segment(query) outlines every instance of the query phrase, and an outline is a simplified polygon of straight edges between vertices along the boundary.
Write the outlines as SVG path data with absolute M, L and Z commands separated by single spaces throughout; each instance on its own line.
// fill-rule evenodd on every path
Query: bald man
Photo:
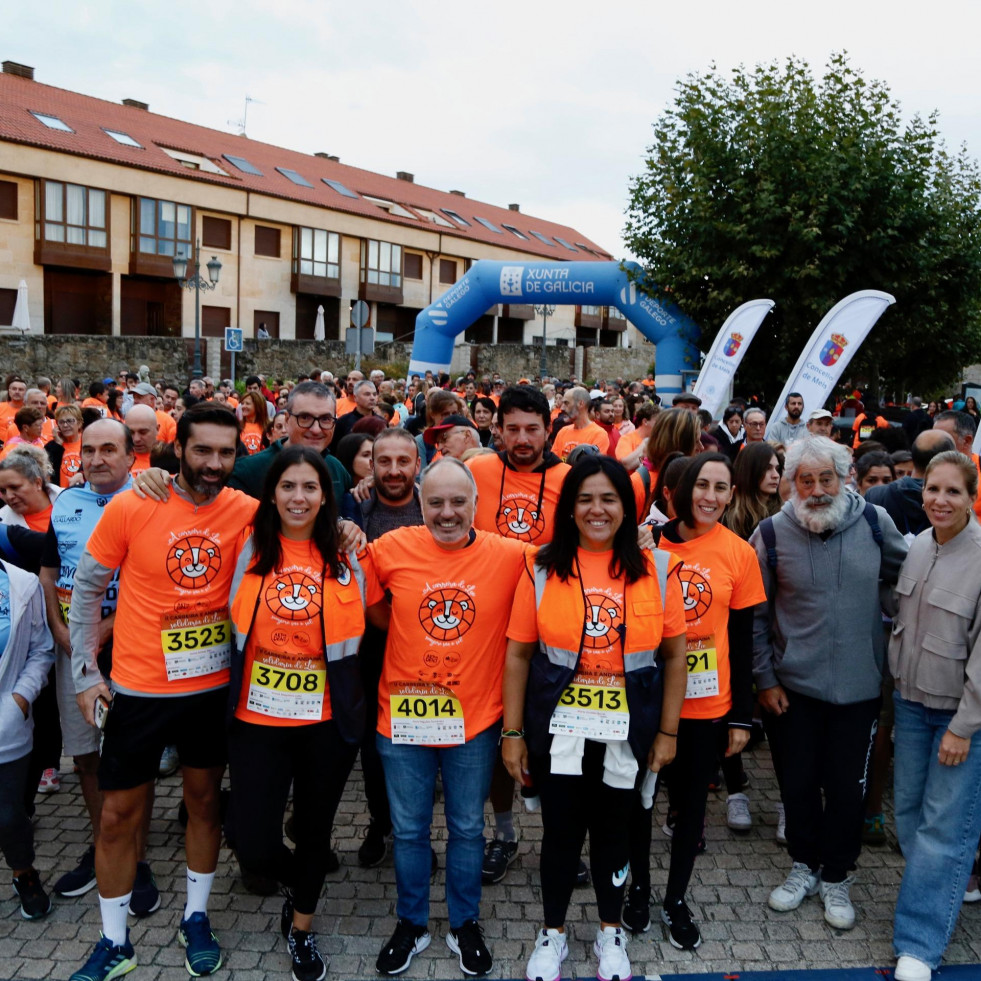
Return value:
M 172 443 L 176 436 L 176 423 L 169 413 L 157 409 L 158 394 L 154 386 L 147 382 L 141 382 L 132 389 L 132 395 L 133 405 L 146 405 L 155 411 L 158 425 L 157 436 L 158 441 Z
M 134 404 L 126 415 L 126 425 L 132 434 L 135 459 L 130 471 L 131 476 L 137 476 L 150 467 L 150 453 L 157 440 L 158 425 L 155 410 L 148 405 Z

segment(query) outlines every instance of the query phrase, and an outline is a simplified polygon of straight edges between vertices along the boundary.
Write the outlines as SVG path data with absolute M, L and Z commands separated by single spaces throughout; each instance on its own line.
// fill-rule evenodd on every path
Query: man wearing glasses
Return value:
M 751 408 L 744 413 L 745 445 L 764 441 L 766 426 L 766 414 L 762 409 L 756 408 Z
M 228 485 L 258 499 L 261 495 L 265 476 L 275 457 L 286 445 L 301 445 L 313 448 L 323 456 L 332 477 L 335 500 L 340 501 L 351 486 L 350 477 L 343 465 L 331 455 L 329 449 L 336 421 L 335 396 L 322 383 L 309 381 L 299 384 L 291 391 L 287 404 L 286 437 L 275 442 L 267 449 L 252 456 L 238 458 Z

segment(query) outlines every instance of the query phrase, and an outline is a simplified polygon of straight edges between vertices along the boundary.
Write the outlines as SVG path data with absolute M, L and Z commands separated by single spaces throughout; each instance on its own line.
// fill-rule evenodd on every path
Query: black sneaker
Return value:
M 651 926 L 650 913 L 650 889 L 631 884 L 625 900 L 620 923 L 633 934 L 648 932 Z
M 62 897 L 75 897 L 83 895 L 96 886 L 96 879 L 94 863 L 95 859 L 95 845 L 90 845 L 83 854 L 74 869 L 62 875 L 56 882 L 53 888 L 54 893 Z
M 391 938 L 381 951 L 376 962 L 376 969 L 380 974 L 396 975 L 407 969 L 414 955 L 426 949 L 432 940 L 426 926 L 418 927 L 400 917 Z
M 288 935 L 288 947 L 292 962 L 292 978 L 296 981 L 321 981 L 325 978 L 327 970 L 327 963 L 318 950 L 316 933 L 293 929 Z
M 282 890 L 281 889 L 284 899 L 281 912 L 280 924 L 282 937 L 288 941 L 292 927 L 294 908 L 294 896 L 292 888 L 283 885 Z
M 485 975 L 492 969 L 493 961 L 490 953 L 485 944 L 481 928 L 477 920 L 471 919 L 466 921 L 458 928 L 449 932 L 446 937 L 446 943 L 450 950 L 458 954 L 460 967 L 464 973 L 471 975 Z
M 668 926 L 670 943 L 676 948 L 682 950 L 695 950 L 701 943 L 701 937 L 697 925 L 692 921 L 690 911 L 682 899 L 666 902 L 661 914 L 663 922 Z
M 516 859 L 518 846 L 516 841 L 505 841 L 501 839 L 495 838 L 486 843 L 482 867 L 482 880 L 484 884 L 494 884 L 502 881 L 506 875 L 508 867 Z
M 390 832 L 383 832 L 381 827 L 376 821 L 371 821 L 365 833 L 365 839 L 358 851 L 358 859 L 359 865 L 365 868 L 372 868 L 381 864 L 387 856 L 390 836 Z
M 34 920 L 42 918 L 50 912 L 52 907 L 51 900 L 43 888 L 37 871 L 32 868 L 18 876 L 13 878 L 13 886 L 20 901 L 22 917 L 29 920 Z
M 129 913 L 139 918 L 145 918 L 157 910 L 161 904 L 161 897 L 149 864 L 145 862 L 138 862 L 129 907 Z

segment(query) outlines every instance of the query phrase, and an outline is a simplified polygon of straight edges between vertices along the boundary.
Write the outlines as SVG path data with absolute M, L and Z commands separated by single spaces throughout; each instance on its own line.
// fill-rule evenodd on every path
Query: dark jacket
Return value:
M 931 526 L 922 508 L 922 479 L 906 476 L 888 484 L 875 486 L 869 489 L 866 495 L 866 500 L 885 509 L 902 535 L 910 534 L 917 535 Z
M 286 445 L 285 437 L 273 443 L 268 449 L 251 456 L 240 457 L 236 462 L 228 486 L 244 492 L 257 499 L 261 497 L 266 475 L 275 457 Z M 343 465 L 326 450 L 322 455 L 331 475 L 336 504 L 339 510 L 346 491 L 351 488 L 351 478 Z

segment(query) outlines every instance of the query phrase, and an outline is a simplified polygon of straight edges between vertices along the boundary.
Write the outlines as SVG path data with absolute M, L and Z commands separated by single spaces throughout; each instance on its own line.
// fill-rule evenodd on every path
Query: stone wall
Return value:
M 573 376 L 590 381 L 600 378 L 616 378 L 635 379 L 645 377 L 654 360 L 655 346 L 646 342 L 630 349 L 597 347 L 568 347 L 548 346 L 546 350 L 548 371 L 551 376 L 563 379 Z M 536 380 L 540 375 L 541 346 L 504 344 L 490 345 L 466 345 L 457 345 L 454 351 L 451 375 L 462 374 L 472 366 L 479 375 L 497 370 L 508 381 L 524 377 Z

